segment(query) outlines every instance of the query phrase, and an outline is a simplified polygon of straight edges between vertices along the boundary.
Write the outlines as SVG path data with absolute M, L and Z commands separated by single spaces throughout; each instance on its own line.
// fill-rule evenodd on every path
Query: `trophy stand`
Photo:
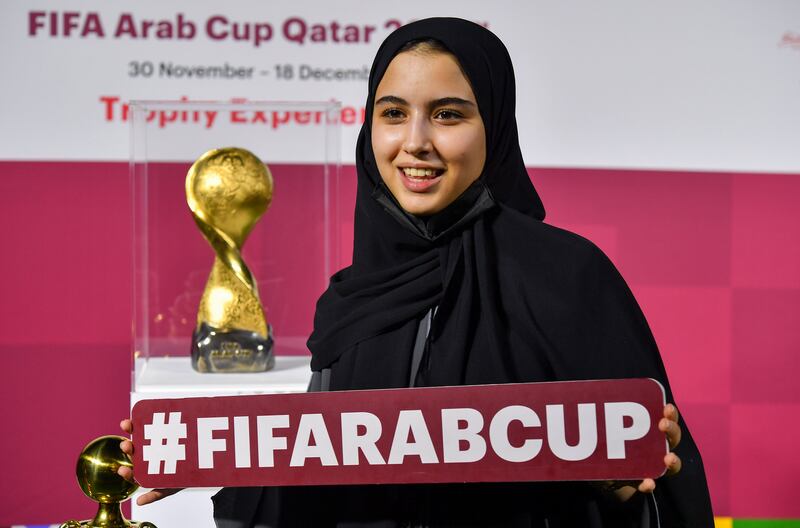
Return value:
M 335 271 L 349 263 L 339 255 L 350 252 L 343 239 L 352 210 L 339 208 L 346 180 L 341 174 L 342 105 L 334 101 L 155 101 L 130 101 L 131 150 L 132 286 L 131 405 L 145 399 L 250 394 L 305 392 L 311 374 L 306 342 L 313 325 L 314 305 Z M 137 490 L 131 497 L 131 517 L 164 526 L 214 528 L 212 497 L 219 488 L 190 488 L 161 501 L 139 507 L 134 500 L 143 490 Z M 187 172 L 204 152 L 232 144 L 253 154 L 259 161 L 238 150 L 206 158 L 187 187 Z M 178 116 L 178 121 L 162 127 L 152 116 Z M 194 116 L 217 117 L 214 121 L 193 121 Z M 274 179 L 274 196 L 269 200 L 269 179 Z
M 60 528 L 78 528 L 82 527 L 95 528 L 157 528 L 153 523 L 130 521 L 126 520 L 121 511 L 120 503 L 128 499 L 132 493 L 138 489 L 138 485 L 128 481 L 117 474 L 117 469 L 121 466 L 132 467 L 132 463 L 127 454 L 122 451 L 118 444 L 125 439 L 120 436 L 110 435 L 95 439 L 84 448 L 78 459 L 76 470 L 78 482 L 85 495 L 99 503 L 98 511 L 93 519 L 81 521 L 70 520 L 62 524 Z

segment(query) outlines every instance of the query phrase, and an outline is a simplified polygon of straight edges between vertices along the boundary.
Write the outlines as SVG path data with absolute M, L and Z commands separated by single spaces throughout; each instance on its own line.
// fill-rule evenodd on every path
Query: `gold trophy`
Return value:
M 132 462 L 128 455 L 120 449 L 120 442 L 125 439 L 120 436 L 109 435 L 98 438 L 88 444 L 81 453 L 78 459 L 76 471 L 78 482 L 85 495 L 99 503 L 99 510 L 93 519 L 82 521 L 68 521 L 62 524 L 60 528 L 78 528 L 82 527 L 93 528 L 157 528 L 153 523 L 130 521 L 126 520 L 121 512 L 120 503 L 128 499 L 139 486 L 124 479 L 116 473 L 120 466 L 132 467 Z
M 270 204 L 273 190 L 273 180 L 268 167 L 249 151 L 233 147 L 210 150 L 200 157 L 189 170 L 185 183 L 187 202 L 197 225 L 215 252 L 215 260 L 199 305 L 196 328 L 193 334 L 191 353 L 193 368 L 200 372 L 257 372 L 269 370 L 274 366 L 272 331 L 266 320 L 254 278 L 241 256 L 241 249 L 249 233 Z

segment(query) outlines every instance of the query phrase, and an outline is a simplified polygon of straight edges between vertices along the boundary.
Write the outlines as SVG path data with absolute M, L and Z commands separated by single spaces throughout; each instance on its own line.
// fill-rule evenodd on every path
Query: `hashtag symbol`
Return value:
M 153 413 L 153 423 L 144 425 L 144 438 L 151 442 L 147 445 L 143 446 L 142 455 L 143 460 L 148 462 L 148 474 L 161 474 L 161 462 L 163 462 L 163 474 L 175 474 L 177 462 L 186 460 L 186 446 L 180 444 L 180 440 L 187 437 L 187 425 L 181 422 L 181 412 L 169 412 L 169 419 L 165 424 L 165 413 Z

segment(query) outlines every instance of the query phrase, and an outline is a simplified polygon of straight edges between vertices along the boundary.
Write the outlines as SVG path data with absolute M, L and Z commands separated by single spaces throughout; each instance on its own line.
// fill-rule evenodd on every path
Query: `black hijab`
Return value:
M 673 400 L 662 362 L 646 321 L 628 287 L 605 255 L 586 239 L 543 223 L 544 209 L 525 168 L 519 145 L 515 114 L 515 83 L 511 61 L 504 45 L 493 33 L 471 22 L 450 18 L 431 18 L 400 27 L 381 45 L 371 69 L 365 121 L 359 136 L 356 154 L 358 180 L 353 265 L 337 273 L 318 302 L 313 333 L 308 342 L 314 370 L 330 368 L 331 390 L 407 387 L 412 351 L 420 320 L 432 307 L 437 307 L 417 384 L 428 386 L 606 378 L 653 377 L 666 386 L 669 402 Z M 441 212 L 424 220 L 405 214 L 382 183 L 371 147 L 371 124 L 376 89 L 392 58 L 409 42 L 427 38 L 438 40 L 456 57 L 472 87 L 486 131 L 487 158 L 482 175 L 462 196 Z M 660 480 L 656 490 L 663 526 L 712 526 L 710 505 L 701 459 L 684 423 L 683 440 L 677 451 L 684 464 L 679 476 Z
M 317 305 L 314 331 L 308 343 L 313 355 L 312 368 L 317 370 L 330 366 L 347 350 L 357 344 L 383 335 L 399 326 L 414 326 L 421 315 L 441 302 L 449 276 L 461 262 L 461 234 L 469 232 L 475 220 L 499 204 L 538 222 L 544 218 L 544 208 L 528 176 L 519 146 L 515 113 L 515 83 L 511 60 L 502 42 L 492 33 L 468 21 L 448 18 L 431 18 L 404 26 L 390 35 L 380 48 L 371 69 L 365 121 L 360 133 L 356 150 L 358 185 L 356 208 L 353 265 L 333 277 L 329 288 Z M 486 132 L 487 157 L 482 176 L 461 197 L 443 211 L 422 221 L 404 212 L 383 183 L 377 168 L 371 144 L 371 127 L 376 90 L 391 60 L 409 41 L 436 39 L 456 56 L 473 89 Z M 373 385 L 366 379 L 360 388 L 386 386 L 382 378 Z M 392 360 L 408 361 L 405 354 L 393 354 Z

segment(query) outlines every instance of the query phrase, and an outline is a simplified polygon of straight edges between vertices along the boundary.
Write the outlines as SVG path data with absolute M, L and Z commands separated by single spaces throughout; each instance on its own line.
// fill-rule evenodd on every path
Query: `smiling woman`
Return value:
M 515 116 L 515 82 L 510 57 L 500 40 L 485 28 L 463 20 L 440 18 L 419 21 L 398 29 L 380 47 L 371 70 L 365 120 L 356 150 L 358 175 L 353 264 L 335 275 L 318 303 L 314 331 L 308 343 L 312 356 L 312 390 L 333 390 L 638 377 L 652 377 L 664 384 L 670 403 L 673 398 L 659 352 L 638 305 L 612 263 L 590 241 L 543 223 L 545 212 L 522 159 Z M 384 486 L 315 490 L 323 512 L 312 524 L 323 526 L 451 526 L 600 527 L 714 526 L 702 462 L 686 425 L 679 427 L 676 409 L 669 404 L 659 426 L 673 451 L 664 458 L 666 478 L 602 486 L 583 483 L 535 484 L 454 484 L 442 486 Z

